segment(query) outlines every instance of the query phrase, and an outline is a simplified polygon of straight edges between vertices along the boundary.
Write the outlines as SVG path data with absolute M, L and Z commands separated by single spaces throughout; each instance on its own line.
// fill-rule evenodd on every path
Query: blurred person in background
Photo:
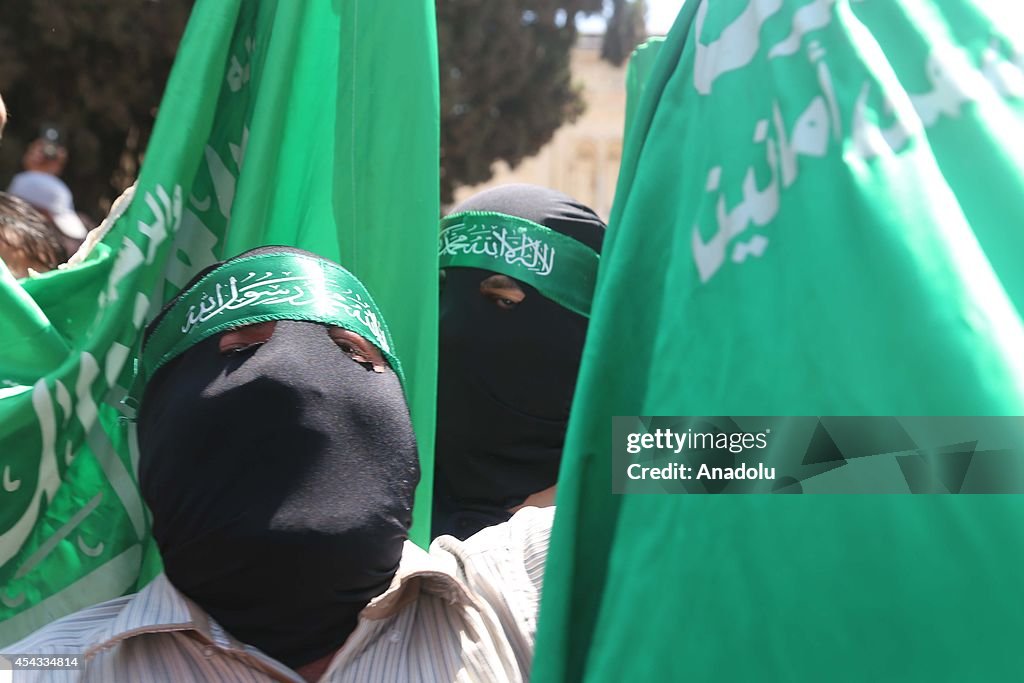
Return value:
M 487 190 L 467 200 L 443 220 L 440 249 L 441 276 L 436 457 L 432 535 L 450 534 L 462 540 L 487 526 L 505 521 L 520 507 L 552 505 L 588 320 L 599 257 L 606 226 L 594 211 L 563 193 L 537 186 L 517 184 Z
M 22 159 L 22 163 L 25 171 L 44 173 L 58 177 L 63 173 L 68 159 L 67 149 L 61 142 L 60 131 L 53 125 L 44 125 L 39 138 L 30 143 Z
M 15 278 L 28 277 L 30 270 L 41 273 L 54 269 L 68 258 L 62 239 L 63 235 L 52 221 L 25 201 L 8 193 L 0 192 L 0 258 Z
M 68 159 L 67 150 L 61 143 L 59 132 L 55 126 L 45 125 L 42 130 L 39 138 L 30 144 L 22 159 L 24 171 L 14 176 L 8 188 L 8 192 L 23 199 L 48 216 L 60 230 L 65 251 L 70 255 L 75 253 L 86 237 L 87 229 L 75 209 L 71 190 L 59 177 L 63 172 Z

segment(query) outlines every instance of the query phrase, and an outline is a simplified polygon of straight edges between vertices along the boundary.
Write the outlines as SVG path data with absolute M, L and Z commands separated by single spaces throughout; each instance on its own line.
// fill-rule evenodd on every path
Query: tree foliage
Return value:
M 0 190 L 20 168 L 22 154 L 46 122 L 55 124 L 62 130 L 70 159 L 63 176 L 75 195 L 76 206 L 97 218 L 104 214 L 114 198 L 134 180 L 193 0 L 0 0 L 0 90 L 7 104 L 10 118 L 0 150 Z M 574 120 L 584 109 L 579 92 L 572 84 L 569 57 L 576 38 L 575 15 L 602 11 L 602 0 L 437 0 L 441 83 L 442 201 L 450 201 L 455 187 L 488 180 L 493 162 L 503 159 L 513 166 L 540 149 L 563 123 Z
M 193 0 L 1 0 L 0 5 L 0 87 L 10 115 L 0 150 L 0 190 L 21 167 L 21 157 L 29 142 L 38 137 L 42 124 L 55 124 L 61 131 L 70 159 L 62 177 L 72 189 L 77 208 L 97 218 L 103 216 L 111 201 L 134 179 Z
M 645 18 L 646 6 L 645 0 L 613 0 L 613 11 L 608 21 L 605 35 L 602 45 L 602 58 L 616 66 L 621 66 L 629 57 L 634 49 L 647 38 Z
M 602 0 L 437 0 L 441 92 L 442 202 L 450 202 L 456 186 L 483 182 L 491 177 L 491 165 L 501 159 L 513 166 L 538 151 L 564 122 L 573 121 L 584 109 L 579 90 L 572 85 L 569 58 L 576 36 L 575 18 L 577 14 L 601 11 Z

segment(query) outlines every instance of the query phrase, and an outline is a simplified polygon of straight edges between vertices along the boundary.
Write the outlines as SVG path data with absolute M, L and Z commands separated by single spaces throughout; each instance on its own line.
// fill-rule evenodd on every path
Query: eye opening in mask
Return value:
M 512 310 L 526 298 L 526 294 L 515 280 L 505 275 L 499 274 L 493 274 L 480 282 L 480 294 L 491 301 L 497 307 L 504 310 Z
M 328 332 L 331 338 L 345 354 L 368 369 L 381 373 L 390 367 L 382 353 L 377 347 L 362 336 L 350 330 L 337 326 L 328 327 Z
M 328 334 L 342 352 L 353 360 L 376 372 L 381 372 L 390 367 L 380 350 L 362 336 L 350 330 L 337 326 L 331 326 L 327 328 Z M 219 337 L 218 344 L 219 352 L 223 355 L 239 354 L 254 350 L 268 341 L 272 336 L 276 328 L 276 321 L 266 321 L 243 326 L 222 332 Z
M 219 336 L 218 345 L 219 352 L 224 355 L 240 353 L 257 348 L 270 339 L 275 329 L 276 321 L 267 321 L 242 326 L 225 331 Z

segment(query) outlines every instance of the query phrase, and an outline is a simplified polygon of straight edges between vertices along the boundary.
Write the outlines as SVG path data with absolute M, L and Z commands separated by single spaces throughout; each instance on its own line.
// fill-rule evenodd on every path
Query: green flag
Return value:
M 437 297 L 436 224 L 438 214 L 438 91 L 434 5 L 426 0 L 393 4 L 372 1 L 198 0 L 183 38 L 134 194 L 115 205 L 102 240 L 82 264 L 18 282 L 0 265 L 0 471 L 0 643 L 10 642 L 64 614 L 135 589 L 160 570 L 149 532 L 148 516 L 135 483 L 137 458 L 130 403 L 123 402 L 133 381 L 139 334 L 148 319 L 203 266 L 261 244 L 294 244 L 340 262 L 368 287 L 386 319 L 405 372 L 407 392 L 420 446 L 423 480 L 417 494 L 413 538 L 422 544 L 428 541 L 435 390 Z
M 634 116 L 636 107 L 652 73 L 658 55 L 664 43 L 664 37 L 659 36 L 650 38 L 636 48 L 630 56 L 627 66 L 625 82 L 627 92 L 624 131 L 628 131 Z
M 627 135 L 620 179 L 602 259 L 558 491 L 558 512 L 546 572 L 534 674 L 535 681 L 1011 680 L 1019 677 L 1024 660 L 1017 636 L 1024 628 L 1018 569 L 1024 561 L 1024 500 L 1010 496 L 610 496 L 612 415 L 1024 415 L 1024 266 L 1024 17 L 1018 3 L 959 0 L 688 1 L 659 54 Z

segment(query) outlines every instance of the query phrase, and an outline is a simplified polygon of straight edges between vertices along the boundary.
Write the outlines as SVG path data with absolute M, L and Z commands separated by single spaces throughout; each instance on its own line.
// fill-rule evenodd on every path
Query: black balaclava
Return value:
M 140 485 L 153 516 L 153 530 L 169 580 L 237 638 L 295 668 L 322 658 L 340 647 L 355 627 L 358 614 L 370 599 L 386 590 L 397 569 L 410 524 L 414 488 L 419 478 L 417 453 L 407 406 L 398 376 L 390 370 L 380 374 L 353 360 L 333 342 L 323 324 L 279 319 L 272 337 L 260 346 L 223 356 L 218 350 L 218 334 L 201 341 L 158 369 L 146 387 L 139 414 Z M 314 255 L 286 247 L 260 248 L 236 258 L 269 253 Z M 172 304 L 147 329 L 147 339 Z
M 527 496 L 555 485 L 588 320 L 540 294 L 535 287 L 519 282 L 527 297 L 512 310 L 502 310 L 480 293 L 480 283 L 495 272 L 476 268 L 450 267 L 444 271 L 440 302 L 437 435 L 436 439 L 433 535 L 449 534 L 464 539 L 483 528 L 509 519 L 508 509 L 522 503 Z M 605 225 L 592 210 L 559 192 L 531 185 L 508 185 L 480 193 L 456 208 L 454 212 L 493 212 L 523 218 L 568 236 L 600 253 Z

